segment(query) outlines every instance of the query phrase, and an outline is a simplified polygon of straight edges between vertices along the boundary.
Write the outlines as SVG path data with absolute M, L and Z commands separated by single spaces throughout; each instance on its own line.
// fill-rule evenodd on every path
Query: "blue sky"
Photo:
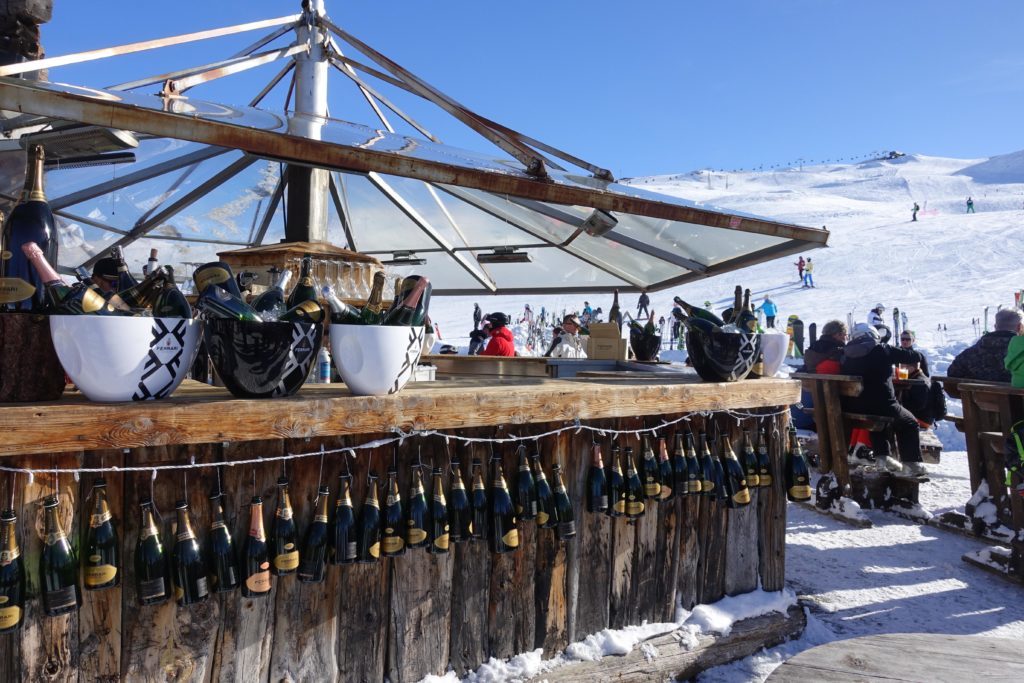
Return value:
M 673 173 L 708 167 L 725 170 L 859 157 L 881 149 L 954 157 L 989 156 L 1024 149 L 1020 123 L 1024 101 L 1024 3 L 1008 0 L 979 0 L 970 4 L 948 0 L 788 0 L 644 1 L 520 0 L 516 2 L 327 0 L 328 13 L 338 24 L 476 111 L 613 171 L 619 177 Z M 112 0 L 55 0 L 54 19 L 42 29 L 49 56 L 288 14 L 299 6 L 291 0 L 238 0 L 161 2 Z M 51 80 L 99 86 L 221 58 L 258 37 L 251 35 L 52 70 Z M 249 77 L 220 81 L 195 96 L 231 103 L 242 102 L 277 70 L 271 65 Z M 332 99 L 332 116 L 376 125 L 364 111 L 348 110 L 349 100 Z M 470 133 L 436 131 L 446 142 L 477 150 L 490 149 Z

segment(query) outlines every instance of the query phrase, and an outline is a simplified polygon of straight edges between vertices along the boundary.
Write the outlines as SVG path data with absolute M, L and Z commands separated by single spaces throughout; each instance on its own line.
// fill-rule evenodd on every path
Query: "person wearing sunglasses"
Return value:
M 916 336 L 914 332 L 909 330 L 903 330 L 900 334 L 899 340 L 900 348 L 904 350 L 915 350 L 914 345 L 916 342 Z M 917 368 L 911 370 L 908 376 L 912 378 L 921 376 L 930 377 L 930 373 L 928 367 L 927 358 L 922 353 L 922 360 Z

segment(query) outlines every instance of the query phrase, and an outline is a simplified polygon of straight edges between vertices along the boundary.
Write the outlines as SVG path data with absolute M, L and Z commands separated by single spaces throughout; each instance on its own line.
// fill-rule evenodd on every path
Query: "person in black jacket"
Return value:
M 862 376 L 863 388 L 861 395 L 844 399 L 844 407 L 855 412 L 890 417 L 894 419 L 893 427 L 899 447 L 902 463 L 891 458 L 889 444 L 884 432 L 870 432 L 875 457 L 884 462 L 889 469 L 913 476 L 922 476 L 928 473 L 921 461 L 919 426 L 915 417 L 897 401 L 892 383 L 893 365 L 898 363 L 915 364 L 924 362 L 922 354 L 914 350 L 904 350 L 879 342 L 878 331 L 867 323 L 860 323 L 855 326 L 852 339 L 845 349 L 842 364 L 842 374 Z

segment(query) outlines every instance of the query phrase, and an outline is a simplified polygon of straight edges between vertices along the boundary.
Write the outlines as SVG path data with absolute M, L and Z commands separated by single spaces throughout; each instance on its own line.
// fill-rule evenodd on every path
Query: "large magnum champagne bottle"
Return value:
M 551 467 L 555 484 L 554 493 L 554 498 L 557 521 L 556 532 L 559 539 L 565 540 L 576 535 L 576 530 L 573 507 L 568 495 L 562 476 L 560 465 L 556 463 Z
M 664 437 L 660 437 L 658 441 L 659 449 L 659 471 L 661 482 L 660 501 L 669 501 L 675 498 L 676 492 L 676 484 L 674 478 L 673 466 L 670 460 L 666 441 Z
M 244 301 L 241 291 L 229 265 L 223 262 L 211 262 L 201 266 L 194 271 L 193 276 L 196 294 L 202 295 L 210 285 L 216 285 L 227 292 L 240 301 Z
M 330 322 L 333 324 L 362 324 L 361 315 L 359 309 L 346 303 L 339 298 L 331 287 L 325 285 L 321 290 L 323 298 L 326 300 L 331 311 Z
M 537 494 L 537 503 L 538 507 L 537 520 L 537 528 L 554 528 L 557 524 L 554 496 L 543 469 L 539 452 L 535 452 L 531 457 L 534 473 L 534 477 Z
M 687 317 L 702 319 L 713 324 L 716 328 L 724 325 L 725 323 L 722 319 L 710 311 L 702 307 L 693 306 L 677 296 L 672 299 L 685 312 Z
M 332 527 L 332 544 L 331 560 L 334 565 L 353 563 L 357 557 L 357 534 L 354 509 L 351 497 L 351 475 L 343 474 L 339 478 L 339 494 L 336 502 Z
M 205 600 L 209 592 L 205 565 L 196 536 L 192 527 L 187 502 L 182 499 L 176 503 L 177 518 L 176 541 L 172 557 L 172 565 L 176 596 L 178 605 L 185 606 Z
M 192 318 L 192 309 L 185 296 L 176 285 L 173 270 L 170 266 L 164 266 L 165 280 L 152 306 L 154 317 L 180 318 L 187 319 Z
M 752 438 L 749 431 L 744 431 L 744 440 L 742 463 L 747 483 L 749 487 L 760 487 L 760 481 L 758 459 L 753 444 Z
M 518 520 L 532 520 L 536 518 L 538 509 L 536 487 L 527 456 L 525 447 L 521 446 L 518 450 L 519 461 L 514 494 L 515 510 Z
M 601 447 L 595 442 L 592 447 L 592 461 L 588 474 L 586 508 L 589 513 L 606 513 L 609 505 L 607 479 L 602 458 Z
M 168 574 L 168 562 L 154 517 L 152 500 L 146 498 L 141 501 L 141 519 L 139 537 L 135 550 L 134 559 L 136 588 L 139 604 L 143 606 L 162 604 L 170 598 L 171 586 Z
M 403 531 L 404 517 L 402 504 L 397 477 L 397 469 L 392 467 L 388 469 L 388 476 L 386 485 L 387 495 L 384 513 L 382 544 L 383 556 L 388 557 L 400 556 L 405 554 L 405 544 Z
M 383 301 L 383 290 L 387 276 L 379 270 L 374 276 L 373 282 L 370 294 L 367 301 L 363 307 L 360 314 L 362 324 L 371 325 L 379 325 L 382 319 L 384 306 Z
M 689 494 L 689 473 L 687 465 L 686 454 L 683 439 L 683 435 L 681 431 L 677 431 L 674 436 L 674 445 L 672 459 L 672 466 L 674 482 L 674 491 L 676 496 L 684 496 Z
M 229 592 L 239 587 L 240 579 L 238 563 L 232 536 L 225 519 L 223 504 L 224 497 L 223 492 L 217 490 L 210 498 L 212 518 L 206 542 L 206 554 L 207 570 L 212 582 L 212 591 L 216 593 Z
M 469 541 L 472 537 L 473 513 L 460 470 L 460 462 L 452 459 L 451 464 L 450 482 L 448 498 L 448 516 L 451 540 L 458 542 Z
M 606 512 L 609 516 L 618 517 L 625 514 L 628 493 L 621 466 L 621 454 L 619 446 L 616 444 L 612 446 L 610 471 L 608 475 L 608 506 Z
M 28 262 L 33 266 L 41 282 L 47 306 L 54 314 L 75 315 L 87 314 L 113 316 L 130 315 L 130 311 L 119 309 L 109 302 L 95 288 L 82 286 L 68 287 L 45 258 L 42 250 L 33 241 L 22 245 L 21 251 Z
M 487 492 L 482 473 L 482 463 L 475 457 L 472 462 L 472 495 L 471 499 L 472 511 L 471 540 L 487 539 L 487 521 L 488 509 Z
M 263 517 L 263 502 L 261 496 L 253 496 L 250 506 L 250 526 L 243 550 L 243 566 L 244 580 L 241 587 L 241 594 L 245 597 L 261 597 L 267 595 L 271 589 L 270 556 L 270 549 L 267 543 Z
M 644 487 L 634 461 L 632 447 L 627 446 L 624 450 L 624 454 L 627 469 L 626 476 L 626 490 L 627 494 L 626 505 L 626 516 L 630 519 L 636 519 L 644 515 L 645 511 L 644 496 Z
M 292 277 L 291 270 L 285 270 L 281 274 L 277 282 L 259 295 L 251 302 L 251 306 L 258 314 L 270 313 L 272 318 L 286 310 L 286 291 Z
M 299 581 L 310 583 L 319 583 L 324 581 L 326 573 L 327 555 L 329 536 L 329 529 L 328 508 L 330 495 L 328 486 L 324 485 L 319 488 L 318 497 L 313 520 L 307 529 L 301 553 L 298 574 Z
M 644 436 L 642 439 L 642 478 L 644 489 L 644 496 L 649 499 L 658 499 L 661 495 L 661 482 L 660 471 L 656 455 L 651 447 L 648 437 Z
M 700 491 L 703 496 L 712 497 L 717 497 L 715 471 L 712 455 L 708 446 L 706 434 L 701 433 L 699 438 L 701 450 L 700 460 L 701 468 L 701 487 Z
M 797 437 L 795 428 L 790 427 L 788 435 L 789 439 L 789 448 L 786 454 L 786 481 L 787 497 L 790 501 L 797 502 L 807 501 L 811 498 L 812 492 L 810 485 L 810 475 L 808 465 Z
M 443 470 L 436 466 L 432 471 L 432 503 L 430 509 L 430 527 L 431 531 L 428 552 L 435 554 L 449 553 L 450 529 L 448 511 L 443 484 Z
M 119 541 L 107 499 L 105 479 L 101 477 L 96 479 L 93 485 L 93 507 L 84 545 L 83 562 L 84 588 L 88 590 L 98 590 L 116 586 L 120 583 L 119 560 Z
M 761 435 L 757 450 L 757 455 L 759 479 L 759 487 L 771 487 L 773 483 L 773 478 L 769 448 L 769 437 L 766 429 Z
M 140 284 L 137 280 L 131 273 L 124 256 L 122 247 L 118 246 L 113 246 L 110 250 L 110 255 L 116 262 L 118 271 L 117 290 L 119 293 L 128 291 Z
M 17 537 L 17 518 L 13 509 L 8 509 L 0 513 L 0 634 L 12 632 L 20 628 L 23 622 L 25 590 L 25 572 Z
M 608 318 L 609 322 L 617 324 L 620 329 L 623 321 L 619 301 L 619 290 L 615 288 L 613 296 L 613 302 L 609 311 Z
M 306 301 L 311 301 L 316 302 L 318 298 L 316 287 L 313 280 L 312 273 L 312 260 L 311 256 L 307 255 L 302 258 L 300 275 L 299 279 L 292 291 L 289 295 L 286 304 L 286 308 L 291 309 Z
M 371 563 L 379 560 L 381 547 L 380 539 L 381 513 L 378 500 L 377 487 L 377 475 L 371 472 L 368 477 L 366 498 L 362 507 L 360 515 L 357 546 L 357 562 L 362 563 Z
M 429 513 L 420 468 L 416 467 L 413 471 L 413 479 L 408 507 L 407 523 L 405 532 L 406 544 L 409 548 L 419 548 L 429 545 L 428 522 Z
M 729 438 L 726 435 L 723 439 L 722 462 L 724 463 L 726 490 L 729 497 L 727 503 L 728 507 L 741 507 L 749 504 L 751 500 L 749 489 L 744 470 L 732 448 Z
M 278 492 L 276 509 L 271 531 L 271 572 L 279 576 L 294 573 L 299 564 L 298 536 L 289 494 L 289 481 L 287 477 L 280 477 L 277 481 Z
M 34 242 L 41 248 L 51 268 L 56 268 L 58 263 L 58 237 L 52 213 L 47 202 L 43 183 L 44 155 L 43 146 L 34 145 L 29 148 L 25 183 L 21 198 L 4 226 L 2 253 L 0 260 L 0 276 L 11 279 L 5 288 L 11 290 L 1 293 L 0 304 L 10 304 L 14 310 L 39 310 L 47 304 L 44 284 L 25 257 L 22 247 L 25 243 Z M 18 279 L 35 289 L 33 293 L 28 292 L 26 287 L 17 282 Z
M 231 319 L 243 321 L 261 322 L 262 318 L 247 304 L 239 297 L 235 296 L 228 291 L 216 285 L 208 285 L 196 301 L 196 309 L 202 312 L 207 318 L 218 319 Z
M 430 285 L 429 280 L 425 277 L 418 276 L 412 287 L 400 302 L 386 313 L 382 319 L 382 324 L 394 326 L 417 326 L 422 325 L 426 312 L 425 307 L 421 304 Z
M 44 500 L 44 544 L 40 557 L 40 576 L 43 610 L 47 616 L 57 616 L 75 611 L 81 606 L 81 596 L 78 585 L 78 563 L 76 555 L 63 530 L 57 517 L 58 499 L 56 495 L 49 495 Z
M 688 431 L 686 435 L 686 463 L 687 475 L 686 479 L 687 493 L 691 495 L 703 494 L 703 468 L 695 447 L 693 433 Z
M 500 458 L 492 458 L 491 507 L 489 536 L 491 552 L 498 554 L 510 552 L 517 550 L 519 545 L 519 540 L 514 507 L 503 475 L 502 466 Z

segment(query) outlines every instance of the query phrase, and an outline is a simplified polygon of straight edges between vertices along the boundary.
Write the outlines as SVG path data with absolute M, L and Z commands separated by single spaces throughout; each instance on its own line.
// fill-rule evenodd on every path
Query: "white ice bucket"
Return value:
M 790 338 L 788 335 L 781 333 L 765 333 L 761 335 L 761 348 L 763 360 L 763 377 L 774 377 L 784 362 Z
M 358 395 L 385 395 L 399 392 L 413 375 L 422 351 L 424 340 L 424 327 L 412 327 L 377 325 L 353 325 L 331 324 L 329 330 L 330 342 L 333 360 L 344 382 L 352 393 Z

